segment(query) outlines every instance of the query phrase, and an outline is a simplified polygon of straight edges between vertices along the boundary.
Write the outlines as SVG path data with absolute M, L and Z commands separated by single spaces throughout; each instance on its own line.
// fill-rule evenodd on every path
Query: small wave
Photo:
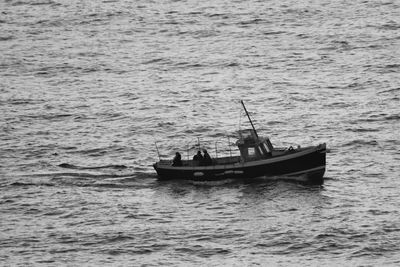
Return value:
M 284 124 L 284 122 L 280 121 L 268 121 L 267 124 L 272 126 L 273 125 Z
M 153 59 L 146 61 L 142 62 L 142 64 L 151 64 L 160 62 L 166 60 L 162 58 L 155 58 L 157 59 Z
M 390 246 L 390 248 L 382 246 L 383 245 L 367 245 L 369 246 L 365 246 L 358 250 L 352 253 L 351 257 L 356 258 L 365 257 L 365 256 L 369 257 L 376 256 L 382 256 L 386 254 L 384 253 L 391 252 L 395 252 L 397 251 L 397 247 L 395 246 Z
M 18 6 L 27 5 L 33 6 L 48 5 L 53 5 L 57 4 L 53 1 L 49 0 L 50 1 L 17 1 L 11 4 L 14 6 Z M 60 4 L 58 4 L 58 5 L 62 5 Z
M 155 172 L 149 171 L 139 171 L 135 170 L 134 172 L 124 173 L 117 172 L 119 174 L 111 173 L 100 173 L 78 172 L 57 172 L 43 173 L 22 175 L 21 177 L 50 177 L 55 180 L 67 178 L 76 178 L 99 179 L 104 179 L 117 181 L 121 181 L 125 179 L 129 179 L 130 181 L 134 179 L 155 178 L 156 176 Z M 65 164 L 61 164 L 67 168 L 77 170 L 83 170 L 81 169 L 77 169 L 75 165 Z M 126 165 L 110 165 L 112 169 L 117 168 L 117 170 L 120 170 L 118 166 L 125 166 L 120 169 L 127 169 Z M 103 169 L 103 167 L 99 167 L 99 169 Z M 84 170 L 88 170 L 88 169 L 84 169 Z M 94 169 L 89 169 L 90 170 Z
M 155 177 L 148 173 L 146 175 L 136 174 L 136 173 L 120 175 L 110 174 L 102 174 L 84 173 L 81 172 L 77 173 L 58 173 L 46 174 L 50 178 L 50 182 L 41 182 L 37 183 L 27 182 L 19 182 L 15 184 L 12 184 L 12 186 L 65 186 L 82 187 L 105 188 L 117 188 L 121 189 L 128 188 L 138 188 L 147 187 L 154 182 Z
M 44 216 L 57 216 L 62 215 L 66 212 L 65 211 L 57 210 L 51 210 L 53 211 L 49 211 L 42 214 Z
M 375 27 L 382 30 L 398 30 L 400 28 L 400 24 L 393 21 L 386 23 L 382 25 L 376 26 Z
M 341 102 L 334 102 L 332 103 L 326 104 L 325 107 L 328 108 L 344 108 L 351 107 L 352 105 L 351 103 Z
M 396 73 L 398 72 L 400 68 L 400 64 L 387 64 L 385 65 L 381 65 L 376 67 L 379 71 L 381 73 Z
M 282 212 L 291 212 L 298 211 L 298 209 L 294 208 L 288 208 L 290 209 L 286 209 L 279 211 Z
M 192 185 L 209 187 L 222 186 L 234 183 L 237 183 L 237 180 L 233 179 L 223 179 L 225 180 L 211 181 L 201 181 L 189 180 L 185 181 L 189 184 L 193 184 Z
M 220 17 L 224 19 L 228 18 L 228 15 L 227 15 L 223 13 L 212 13 L 214 14 L 210 14 L 207 16 L 211 18 L 216 17 Z
M 62 5 L 59 3 L 57 3 L 53 1 L 39 1 L 37 2 L 32 2 L 29 4 L 33 6 L 38 5 Z
M 107 237 L 105 241 L 104 239 L 104 243 L 108 244 L 110 243 L 119 242 L 121 241 L 134 239 L 134 237 L 132 236 L 125 235 L 121 234 L 117 234 L 119 235 L 109 237 L 108 239 Z
M 330 45 L 320 48 L 320 50 L 329 50 L 327 51 L 336 50 L 351 50 L 353 48 L 347 41 L 335 40 L 333 41 L 332 41 Z
M 395 92 L 400 91 L 400 87 L 398 88 L 396 88 L 385 90 L 378 92 L 378 94 L 391 93 Z
M 12 36 L 0 36 L 0 41 L 8 41 L 14 39 L 14 37 Z
M 234 62 L 226 64 L 226 67 L 234 67 L 239 66 L 239 63 Z
M 221 248 L 206 248 L 200 245 L 194 245 L 192 246 L 175 248 L 175 251 L 182 253 L 194 254 L 200 257 L 210 257 L 214 255 L 229 254 L 230 252 L 230 250 Z
M 20 187 L 29 186 L 56 186 L 52 183 L 38 182 L 39 183 L 27 182 L 14 182 L 8 185 L 10 186 Z
M 287 32 L 283 31 L 274 31 L 270 32 L 265 32 L 262 34 L 267 35 L 277 35 L 284 34 Z
M 248 20 L 239 22 L 239 25 L 245 25 L 245 26 L 253 24 L 258 24 L 264 21 L 264 20 L 259 18 L 255 18 L 255 19 Z
M 58 166 L 63 168 L 76 169 L 84 170 L 87 169 L 102 169 L 106 168 L 119 169 L 125 169 L 128 167 L 124 165 L 113 165 L 95 166 L 89 167 L 79 166 L 71 164 L 66 163 L 63 163 L 58 165 Z
M 374 146 L 378 145 L 378 142 L 375 140 L 354 140 L 344 144 L 343 147 L 352 146 Z
M 351 83 L 346 86 L 346 88 L 354 88 L 361 87 L 361 84 L 360 84 L 356 82 L 352 83 Z
M 35 99 L 11 99 L 7 101 L 3 101 L 1 102 L 7 103 L 11 105 L 19 105 L 36 104 L 41 104 L 45 102 L 45 100 Z
M 387 121 L 398 120 L 400 119 L 400 115 L 395 114 L 391 115 L 387 114 L 374 114 L 372 115 L 371 115 L 367 118 L 365 118 L 354 120 L 354 123 L 361 122 L 372 122 Z
M 389 65 L 385 65 L 384 68 L 400 68 L 400 64 L 387 64 Z
M 133 184 L 119 183 L 112 183 L 100 182 L 96 182 L 98 183 L 90 184 L 83 184 L 80 186 L 85 187 L 90 187 L 107 188 L 114 188 L 118 189 L 119 188 L 121 189 L 126 188 L 130 188 L 132 187 L 137 188 L 138 186 L 137 184 Z
M 79 52 L 78 51 L 77 56 L 82 57 L 88 57 L 93 58 L 102 56 L 105 54 L 101 53 L 92 51 L 86 51 L 84 52 Z
M 93 179 L 97 179 L 116 178 L 120 178 L 133 176 L 130 174 L 121 175 L 111 174 L 93 173 L 79 172 L 75 173 L 71 172 L 67 172 L 65 173 L 56 173 L 40 174 L 43 176 L 48 176 L 52 177 L 53 180 L 63 179 L 67 177 L 71 178 L 73 177 L 83 179 L 81 178 Z
M 73 114 L 39 114 L 37 115 L 26 115 L 23 117 L 29 118 L 36 119 L 53 120 L 60 119 L 73 116 Z
M 319 233 L 321 234 L 317 234 L 314 238 L 316 239 L 320 239 L 333 238 L 337 237 L 338 236 L 332 233 Z
M 380 129 L 364 128 L 349 128 L 345 129 L 346 131 L 353 132 L 361 133 L 362 132 L 379 132 L 380 130 Z
M 400 120 L 400 115 L 391 115 L 386 117 L 385 116 L 385 120 Z
M 205 67 L 205 65 L 198 63 L 192 63 L 185 62 L 181 62 L 176 64 L 176 66 L 179 68 L 201 68 Z
M 73 152 L 76 153 L 81 153 L 89 156 L 96 157 L 102 156 L 108 153 L 109 149 L 108 151 L 109 148 L 94 148 L 92 149 L 83 149 L 76 151 Z
M 389 211 L 375 209 L 370 209 L 367 211 L 375 216 L 380 215 L 384 215 L 392 213 Z

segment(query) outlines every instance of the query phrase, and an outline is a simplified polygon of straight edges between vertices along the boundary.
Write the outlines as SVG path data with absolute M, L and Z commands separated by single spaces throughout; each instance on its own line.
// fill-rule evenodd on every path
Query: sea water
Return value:
M 305 1 L 208 0 L 122 1 L 2 0 L 0 6 L 0 265 L 9 266 L 109 265 L 116 266 L 198 265 L 211 266 L 315 266 L 328 265 L 361 266 L 400 266 L 400 166 L 400 126 L 400 1 Z M 316 145 L 325 141 L 329 148 L 324 186 L 319 187 L 259 178 L 253 181 L 224 180 L 219 182 L 159 181 L 151 165 L 158 160 L 156 142 L 161 158 L 171 159 L 176 151 L 181 151 L 183 158 L 194 156 L 186 151 L 200 143 L 213 156 L 236 152 L 233 147 L 222 149 L 223 143 L 234 144 L 236 130 L 249 127 L 238 100 L 244 100 L 260 136 L 269 136 L 274 145 L 280 147 Z

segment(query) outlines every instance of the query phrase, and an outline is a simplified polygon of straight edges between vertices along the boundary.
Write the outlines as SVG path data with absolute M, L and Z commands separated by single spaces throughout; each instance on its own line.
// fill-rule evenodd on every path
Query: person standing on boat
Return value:
M 193 161 L 193 162 L 195 166 L 199 166 L 203 161 L 203 154 L 202 156 L 200 149 L 195 156 L 194 154 Z
M 212 161 L 211 157 L 208 153 L 206 149 L 203 149 L 203 155 L 204 153 L 203 160 L 203 164 L 201 164 L 205 166 L 212 165 Z
M 178 152 L 176 152 L 176 154 L 173 160 L 172 165 L 173 166 L 182 166 L 181 154 Z

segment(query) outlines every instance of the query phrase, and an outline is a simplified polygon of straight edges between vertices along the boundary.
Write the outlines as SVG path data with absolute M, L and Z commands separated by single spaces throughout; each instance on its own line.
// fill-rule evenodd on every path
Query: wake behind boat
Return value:
M 326 155 L 327 151 L 325 143 L 314 146 L 283 149 L 274 147 L 268 138 L 259 137 L 245 106 L 242 100 L 241 102 L 253 129 L 239 130 L 236 144 L 240 152 L 240 156 L 232 156 L 211 158 L 205 149 L 203 157 L 200 153 L 198 158 L 191 160 L 182 160 L 178 152 L 173 161 L 169 160 L 161 160 L 152 165 L 161 180 L 174 179 L 188 179 L 204 181 L 209 181 L 225 179 L 251 179 L 259 177 L 264 177 L 276 179 L 294 180 L 314 184 L 323 184 L 323 178 L 326 166 Z

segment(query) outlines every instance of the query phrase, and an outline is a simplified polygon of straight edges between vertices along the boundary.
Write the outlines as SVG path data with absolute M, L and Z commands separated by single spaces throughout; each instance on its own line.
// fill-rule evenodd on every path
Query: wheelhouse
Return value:
M 270 142 L 269 138 L 260 138 L 254 130 L 255 129 L 247 129 L 238 131 L 239 138 L 236 144 L 237 144 L 240 152 L 241 160 L 245 162 L 269 158 L 272 156 L 273 147 L 271 142 Z

